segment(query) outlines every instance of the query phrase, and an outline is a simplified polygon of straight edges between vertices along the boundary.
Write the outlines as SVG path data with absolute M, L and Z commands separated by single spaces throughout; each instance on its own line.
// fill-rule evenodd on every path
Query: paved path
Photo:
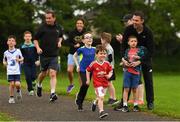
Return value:
M 66 120 L 72 121 L 76 120 L 77 121 L 95 121 L 99 120 L 98 117 L 98 111 L 94 112 L 90 111 L 91 103 L 87 102 L 84 103 L 84 111 L 82 112 L 78 112 L 75 104 L 74 103 L 74 98 L 65 96 L 59 96 L 59 99 L 54 103 L 49 103 L 49 95 L 45 94 L 40 98 L 39 98 L 35 96 L 28 96 L 24 90 L 23 93 L 23 101 L 21 102 L 17 102 L 14 104 L 9 104 L 8 101 L 8 87 L 6 86 L 0 86 L 0 112 L 6 113 L 11 116 L 15 118 L 16 120 L 25 121 L 68 121 Z M 133 112 L 125 113 L 117 111 L 112 110 L 112 108 L 105 106 L 105 110 L 109 113 L 109 116 L 102 120 L 113 121 L 148 121 L 155 121 L 153 120 L 160 121 L 164 121 L 171 120 L 171 119 L 159 117 L 155 115 L 149 113 L 139 112 Z

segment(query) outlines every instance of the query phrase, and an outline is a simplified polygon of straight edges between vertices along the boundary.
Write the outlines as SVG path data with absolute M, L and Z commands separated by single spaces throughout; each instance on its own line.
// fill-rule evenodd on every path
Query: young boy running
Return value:
M 93 80 L 93 85 L 95 89 L 96 97 L 96 102 L 93 103 L 92 107 L 92 111 L 95 111 L 96 107 L 96 103 L 98 104 L 99 112 L 99 118 L 103 118 L 109 115 L 105 112 L 103 108 L 103 104 L 105 93 L 106 95 L 106 90 L 108 86 L 109 80 L 107 79 L 111 78 L 113 70 L 111 64 L 107 61 L 105 61 L 107 54 L 106 49 L 105 47 L 101 45 L 97 45 L 96 48 L 96 60 L 94 61 L 88 66 L 86 70 L 87 75 L 87 80 L 86 84 L 89 85 L 90 81 L 90 75 L 92 72 Z
M 20 87 L 21 89 L 20 76 L 20 64 L 23 60 L 23 57 L 20 50 L 15 48 L 16 42 L 16 37 L 14 35 L 10 35 L 8 38 L 7 42 L 8 48 L 9 49 L 4 52 L 3 60 L 3 64 L 7 67 L 7 79 L 9 83 L 9 101 L 8 101 L 11 105 L 11 103 L 15 103 L 14 94 L 14 88 L 18 89 L 17 90 L 17 96 L 16 96 L 19 101 L 22 97 L 21 91 Z
M 35 82 L 34 82 L 36 78 L 36 65 L 38 65 L 39 64 L 37 51 L 34 45 L 31 40 L 32 39 L 32 35 L 30 31 L 25 31 L 24 34 L 24 44 L 21 45 L 20 49 L 24 58 L 23 67 L 25 75 L 25 77 L 27 85 L 28 93 L 30 96 L 34 95 L 34 89 L 33 87 L 35 86 Z
M 134 102 L 134 106 L 133 111 L 135 112 L 139 111 L 138 102 L 137 90 L 140 79 L 141 66 L 141 62 L 145 55 L 145 48 L 141 46 L 142 47 L 137 47 L 138 40 L 137 39 L 135 36 L 131 36 L 128 38 L 128 42 L 129 48 L 125 51 L 125 55 L 122 59 L 123 64 L 125 67 L 124 76 L 123 85 L 124 89 L 123 96 L 123 107 L 122 111 L 125 112 L 129 112 L 129 109 L 127 104 L 128 96 L 129 89 L 132 88 Z
M 82 83 L 82 84 L 78 93 L 77 93 L 75 102 L 78 107 L 78 111 L 82 111 L 83 109 L 83 102 L 87 92 L 89 85 L 86 84 L 87 79 L 86 78 L 86 69 L 90 64 L 93 60 L 94 62 L 95 52 L 95 47 L 93 47 L 91 46 L 93 41 L 92 33 L 88 32 L 83 35 L 83 39 L 82 41 L 84 44 L 84 46 L 80 48 L 79 47 L 75 53 L 74 52 L 73 58 L 75 62 L 77 68 L 77 72 L 81 73 L 80 74 L 80 76 Z M 80 56 L 80 61 L 78 61 L 78 56 Z

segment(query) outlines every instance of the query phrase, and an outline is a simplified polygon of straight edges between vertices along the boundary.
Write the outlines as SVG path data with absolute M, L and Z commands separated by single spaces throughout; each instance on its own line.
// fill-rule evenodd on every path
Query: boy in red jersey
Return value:
M 95 101 L 92 106 L 92 111 L 95 111 L 96 107 L 96 103 L 98 104 L 99 110 L 99 117 L 100 119 L 105 117 L 108 116 L 108 113 L 104 112 L 103 106 L 104 96 L 105 96 L 108 85 L 109 80 L 108 79 L 112 76 L 112 72 L 113 72 L 111 64 L 107 61 L 105 60 L 107 56 L 107 53 L 105 48 L 101 45 L 97 45 L 96 48 L 96 60 L 94 61 L 87 67 L 86 72 L 87 81 L 86 84 L 89 85 L 90 81 L 90 75 L 92 72 L 93 80 L 93 85 L 95 89 L 95 92 L 97 97 Z

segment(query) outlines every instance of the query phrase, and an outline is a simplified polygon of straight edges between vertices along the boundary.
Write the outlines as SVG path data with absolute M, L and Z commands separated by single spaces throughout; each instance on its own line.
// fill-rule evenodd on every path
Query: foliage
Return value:
M 73 29 L 75 25 L 75 19 L 80 16 L 75 16 L 75 12 L 87 20 L 86 26 L 88 29 L 92 29 L 97 32 L 95 36 L 98 37 L 100 32 L 105 31 L 112 33 L 113 37 L 118 33 L 122 33 L 124 29 L 124 26 L 121 20 L 124 15 L 128 13 L 131 13 L 136 10 L 140 10 L 144 12 L 146 16 L 145 22 L 153 31 L 157 49 L 156 52 L 159 56 L 159 54 L 173 55 L 180 52 L 179 48 L 180 42 L 180 38 L 177 38 L 176 33 L 180 31 L 180 10 L 179 8 L 180 4 L 180 0 L 155 0 L 154 2 L 150 2 L 153 0 L 148 0 L 149 3 L 146 3 L 147 0 L 102 0 L 100 5 L 99 2 L 101 0 L 85 0 L 87 1 L 79 0 L 47 0 L 43 1 L 39 0 L 35 1 L 33 0 L 29 0 L 27 3 L 23 0 L 14 0 L 16 1 L 8 0 L 5 1 L 1 0 L 0 3 L 0 26 L 1 30 L 0 43 L 2 48 L 0 50 L 0 58 L 2 59 L 3 50 L 7 49 L 6 44 L 6 40 L 9 34 L 13 34 L 17 36 L 18 44 L 22 42 L 22 36 L 24 31 L 27 30 L 34 32 L 39 25 L 38 20 L 43 20 L 43 12 L 48 9 L 51 9 L 55 11 L 58 23 L 60 23 L 64 28 L 65 34 Z M 114 45 L 114 49 L 119 49 L 118 45 L 113 39 L 112 45 Z M 68 47 L 64 47 L 62 52 L 64 53 L 60 55 L 62 56 L 68 51 Z M 84 11 L 85 13 L 84 15 L 80 15 L 80 11 Z

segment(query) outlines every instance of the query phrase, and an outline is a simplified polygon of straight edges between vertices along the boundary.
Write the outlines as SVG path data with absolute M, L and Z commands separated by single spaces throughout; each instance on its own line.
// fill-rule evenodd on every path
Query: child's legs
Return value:
M 123 85 L 124 89 L 123 94 L 123 103 L 126 104 L 127 104 L 128 97 L 129 91 L 130 86 L 131 88 L 131 77 L 132 77 L 131 73 L 125 71 L 124 74 Z
M 95 88 L 95 92 L 97 96 L 98 102 L 99 112 L 105 111 L 104 110 L 103 105 L 104 97 L 106 93 L 106 88 L 105 88 L 101 86 L 102 87 L 99 87 Z
M 123 95 L 123 103 L 127 105 L 128 96 L 129 88 L 124 88 Z
M 116 98 L 115 89 L 113 83 L 111 82 L 113 81 L 109 82 L 108 86 L 109 94 L 111 99 L 116 100 Z
M 138 100 L 144 101 L 144 84 L 142 83 L 143 84 L 139 84 L 137 89 L 138 95 Z
M 86 73 L 84 72 L 80 72 L 80 76 L 81 78 L 82 84 L 79 91 L 77 98 L 77 100 L 78 104 L 82 104 L 87 93 L 88 87 L 89 87 L 86 83 L 87 79 L 86 81 Z
M 134 103 L 138 103 L 138 94 L 137 90 L 140 79 L 140 75 L 134 75 L 133 73 L 131 84 L 132 89 L 133 93 L 133 95 Z
M 33 89 L 32 86 L 32 75 L 31 66 L 25 64 L 23 65 L 24 67 L 24 71 L 27 84 L 28 91 L 31 91 Z
M 10 81 L 9 86 L 9 96 L 14 96 L 14 92 L 15 82 L 14 81 Z
M 115 72 L 113 68 L 113 74 L 109 80 L 110 81 L 108 85 L 110 86 L 108 86 L 110 98 L 116 100 L 115 88 L 113 84 L 113 82 L 115 79 Z

